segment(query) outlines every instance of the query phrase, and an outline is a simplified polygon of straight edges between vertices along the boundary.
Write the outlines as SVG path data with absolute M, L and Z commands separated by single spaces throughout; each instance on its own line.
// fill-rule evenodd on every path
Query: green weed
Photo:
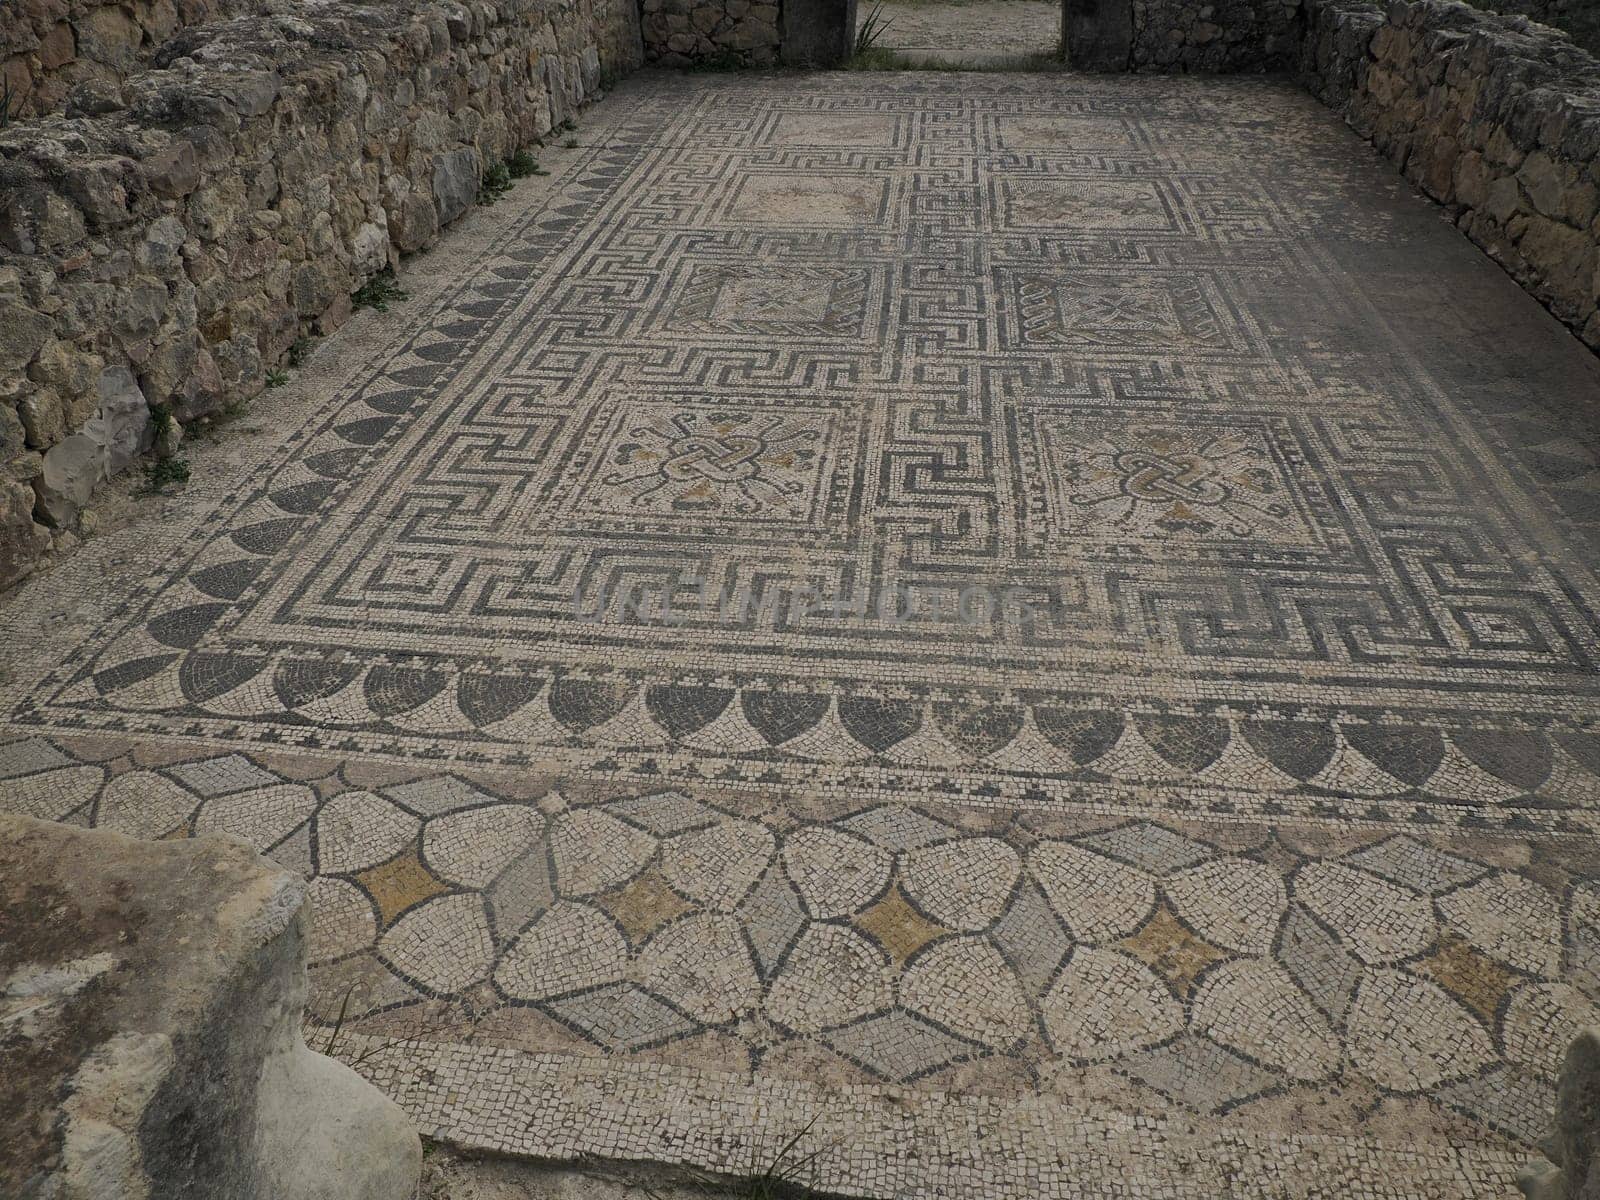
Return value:
M 539 175 L 548 175 L 549 171 L 541 167 L 537 158 L 526 149 L 518 151 L 507 160 L 506 166 L 512 179 L 519 179 Z
M 146 494 L 159 494 L 170 486 L 187 483 L 190 477 L 190 469 L 186 460 L 179 458 L 158 459 L 145 465 L 143 471 L 145 482 L 142 492 Z
M 386 268 L 366 282 L 352 294 L 351 298 L 354 309 L 370 308 L 382 313 L 387 312 L 390 304 L 408 299 L 408 295 L 397 283 L 391 269 Z
M 477 203 L 482 206 L 492 205 L 513 187 L 513 177 L 509 167 L 505 162 L 492 164 L 484 173 L 477 196 Z
M 873 50 L 876 44 L 892 22 L 892 18 L 884 17 L 882 13 L 882 0 L 879 0 L 857 26 L 854 52 L 856 56 L 864 55 Z

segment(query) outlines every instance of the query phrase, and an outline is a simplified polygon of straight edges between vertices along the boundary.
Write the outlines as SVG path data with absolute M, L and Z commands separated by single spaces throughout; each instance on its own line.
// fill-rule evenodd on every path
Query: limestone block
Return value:
M 149 448 L 152 434 L 146 397 L 129 369 L 114 365 L 102 371 L 98 384 L 99 407 L 96 416 L 85 426 L 84 433 L 94 441 L 103 455 L 102 473 L 106 479 L 126 468 L 140 453 Z
M 22 303 L 9 299 L 0 299 L 0 370 L 19 370 L 29 364 L 54 333 L 54 324 L 49 317 Z
M 376 224 L 369 222 L 361 225 L 352 240 L 352 258 L 355 269 L 365 275 L 375 274 L 388 265 L 390 240 L 387 229 Z
M 436 156 L 434 160 L 432 175 L 432 188 L 440 225 L 447 224 L 462 215 L 475 201 L 481 175 L 481 160 L 476 148 L 466 147 Z
M 397 208 L 390 211 L 389 218 L 390 234 L 397 250 L 403 253 L 418 249 L 427 244 L 437 233 L 439 224 L 437 211 L 430 197 L 422 192 L 410 192 L 401 199 Z
M 65 249 L 82 241 L 86 232 L 83 216 L 72 204 L 51 189 L 35 187 L 17 190 L 10 200 L 0 207 L 0 244 L 22 253 L 34 253 L 42 249 Z
M 1454 172 L 1453 190 L 1456 200 L 1470 208 L 1479 208 L 1485 203 L 1489 184 L 1493 176 L 1482 155 L 1475 151 L 1470 151 L 1457 158 Z
M 97 401 L 97 384 L 105 362 L 99 354 L 80 350 L 67 340 L 55 339 L 47 343 L 39 352 L 35 361 L 29 369 L 29 377 L 58 391 L 67 407 L 67 419 L 73 429 L 91 415 Z
M 50 543 L 49 531 L 34 522 L 35 493 L 33 489 L 20 482 L 0 480 L 0 587 L 8 586 L 26 575 Z
M 1591 303 L 1592 281 L 1597 255 L 1596 245 L 1588 236 L 1561 223 L 1534 215 L 1518 244 L 1519 251 L 1539 273 L 1555 298 L 1558 314 L 1565 316 L 1587 311 Z
M 201 1200 L 400 1200 L 413 1194 L 420 1167 L 420 1143 L 402 1112 L 351 1070 L 306 1048 L 299 1029 L 306 996 L 305 939 L 308 922 L 304 882 L 230 840 L 142 842 L 119 835 L 8 816 L 0 818 L 0 902 L 9 916 L 7 968 L 0 972 L 0 1014 L 21 1014 L 6 1026 L 10 1062 L 27 1065 L 0 1077 L 0 1134 L 9 1152 L 0 1162 L 0 1194 L 25 1194 L 24 1180 L 44 1194 L 96 1200 L 182 1195 Z
M 81 508 L 88 502 L 95 484 L 101 477 L 102 454 L 94 440 L 86 434 L 78 433 L 61 441 L 44 454 L 42 474 L 34 481 L 39 515 L 53 527 L 61 528 L 70 525 Z
M 192 372 L 172 402 L 173 414 L 181 421 L 188 421 L 215 411 L 224 402 L 226 391 L 218 363 L 209 349 L 203 348 L 197 352 Z
M 1563 171 L 1544 150 L 1536 150 L 1527 157 L 1517 175 L 1535 209 L 1546 216 L 1560 218 L 1564 209 L 1563 198 L 1569 182 Z
M 170 198 L 180 198 L 195 190 L 200 180 L 199 160 L 193 145 L 185 139 L 176 139 L 143 163 L 148 184 L 157 194 Z
M 58 443 L 67 436 L 66 421 L 66 409 L 58 392 L 48 387 L 38 387 L 23 397 L 18 408 L 18 414 L 25 431 L 28 447 L 45 449 Z
M 180 220 L 167 214 L 153 222 L 146 231 L 143 240 L 135 251 L 135 259 L 143 267 L 157 273 L 166 273 L 176 264 L 182 247 L 189 233 Z
M 93 62 L 124 70 L 130 69 L 136 64 L 138 48 L 144 37 L 143 32 L 127 11 L 118 7 L 107 5 L 91 9 L 78 19 L 76 30 L 78 55 Z
M 1503 225 L 1509 223 L 1513 216 L 1520 212 L 1525 212 L 1527 207 L 1526 200 L 1516 179 L 1511 177 L 1502 177 L 1493 181 L 1488 187 L 1485 198 L 1484 207 L 1493 218 Z

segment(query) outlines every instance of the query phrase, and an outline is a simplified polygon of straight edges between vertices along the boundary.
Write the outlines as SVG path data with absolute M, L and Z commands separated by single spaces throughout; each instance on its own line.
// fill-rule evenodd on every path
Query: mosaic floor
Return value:
M 872 1196 L 1479 1197 L 1504 1193 L 1544 1128 L 1565 1040 L 1600 1014 L 1600 580 L 1600 365 L 1310 99 L 1277 82 L 926 74 L 634 79 L 584 121 L 580 146 L 413 267 L 408 305 L 354 321 L 249 429 L 199 452 L 190 495 L 157 501 L 0 605 L 0 636 L 15 652 L 0 690 L 0 804 L 153 837 L 231 833 L 313 878 L 312 1039 L 344 1017 L 339 1048 L 435 1132 L 475 1147 L 750 1168 L 799 1131 L 818 1185 Z
M 880 4 L 873 0 L 858 5 L 858 26 L 877 11 L 882 30 L 874 45 L 916 61 L 939 60 L 970 65 L 1004 65 L 1024 60 L 1056 56 L 1059 49 L 1061 4 L 1055 0 L 885 0 Z

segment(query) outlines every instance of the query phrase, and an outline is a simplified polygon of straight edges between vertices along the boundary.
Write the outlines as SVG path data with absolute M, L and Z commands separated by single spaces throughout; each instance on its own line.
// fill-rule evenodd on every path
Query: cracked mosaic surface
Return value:
M 1600 997 L 1600 735 L 1595 729 L 1593 362 L 1382 173 L 1315 104 L 1271 83 L 910 75 L 639 82 L 612 100 L 612 123 L 571 173 L 299 433 L 235 482 L 154 577 L 107 591 L 99 630 L 17 682 L 0 753 L 5 808 L 153 837 L 228 833 L 312 878 L 312 1028 L 345 1020 L 346 1049 L 430 1129 L 497 1150 L 665 1157 L 725 1169 L 815 1117 L 826 1183 L 876 1194 L 1082 1195 L 1085 1179 L 1127 1178 L 1135 1195 L 1271 1194 L 1311 1169 L 1338 1194 L 1475 1196 L 1505 1184 L 1546 1124 L 1560 1050 Z M 1551 352 L 1539 385 L 1460 343 L 1484 310 Z M 1395 263 L 1440 275 L 1436 348 L 1416 351 Z

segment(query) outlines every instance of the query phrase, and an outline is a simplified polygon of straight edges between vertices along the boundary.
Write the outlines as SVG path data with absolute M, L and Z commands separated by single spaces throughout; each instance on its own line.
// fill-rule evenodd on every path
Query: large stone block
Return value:
M 62 528 L 70 525 L 91 497 L 94 486 L 102 477 L 103 454 L 94 439 L 83 432 L 67 438 L 50 448 L 43 456 L 43 473 L 33 482 L 36 490 L 39 515 L 52 526 Z
M 0 1076 L 0 1193 L 110 1200 L 182 1196 L 198 1200 L 405 1200 L 415 1192 L 421 1144 L 402 1111 L 348 1068 L 307 1048 L 299 1028 L 306 997 L 305 944 L 308 921 L 304 881 L 265 861 L 241 843 L 211 840 L 150 842 L 7 815 L 0 817 L 0 906 L 7 914 L 0 974 L 1 1047 L 9 1066 Z
M 434 161 L 432 175 L 432 188 L 440 225 L 447 224 L 461 216 L 473 203 L 476 197 L 481 176 L 481 158 L 476 149 L 466 147 L 436 156 Z
M 1563 1061 L 1556 1098 L 1554 1131 L 1543 1143 L 1552 1161 L 1528 1166 L 1516 1180 L 1528 1200 L 1589 1200 L 1600 1193 L 1600 1027 L 1588 1027 L 1571 1042 Z
M 98 384 L 99 409 L 84 431 L 100 448 L 103 455 L 103 473 L 106 478 L 123 470 L 141 453 L 149 448 L 152 434 L 149 410 L 145 395 L 130 370 L 119 365 L 102 370 Z

